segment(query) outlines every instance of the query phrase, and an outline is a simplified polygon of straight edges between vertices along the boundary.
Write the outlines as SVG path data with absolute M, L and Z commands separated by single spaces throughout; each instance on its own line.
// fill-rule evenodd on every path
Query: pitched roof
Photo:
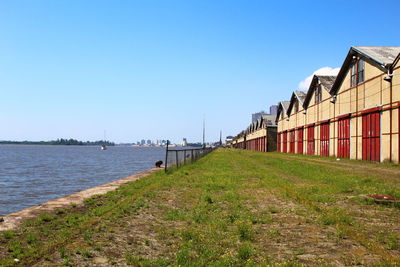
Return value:
M 303 106 L 303 103 L 306 96 L 306 92 L 296 90 L 296 91 L 293 92 L 291 98 L 290 103 L 287 109 L 287 115 L 289 116 L 290 113 L 296 100 L 296 98 L 299 102 L 299 104 Z
M 400 47 L 390 47 L 370 46 L 354 46 L 356 47 L 352 47 L 352 49 L 365 57 L 369 58 L 373 60 L 382 65 L 391 65 L 400 52 Z
M 276 125 L 275 118 L 276 120 L 276 115 L 263 115 L 264 124 L 269 126 L 270 125 Z
M 391 68 L 396 58 L 400 52 L 400 47 L 383 47 L 373 46 L 369 47 L 365 46 L 354 46 L 356 47 L 351 47 L 348 53 L 333 85 L 330 92 L 333 95 L 337 93 L 349 69 L 353 63 L 353 56 L 359 56 L 372 65 L 385 72 Z
M 328 76 L 320 75 L 316 75 L 319 80 L 321 83 L 325 88 L 329 93 L 335 81 L 337 76 Z
M 278 108 L 275 120 L 277 122 L 281 111 L 284 111 L 282 112 L 286 113 L 290 103 L 290 101 L 282 101 L 278 103 Z
M 330 93 L 332 87 L 336 79 L 336 76 L 315 75 L 314 75 L 311 82 L 305 98 L 304 100 L 303 107 L 305 109 L 307 108 L 309 104 L 316 87 L 319 83 L 323 86 L 328 93 Z
M 290 104 L 290 101 L 281 101 L 279 104 L 283 107 L 286 112 Z M 278 108 L 279 110 L 279 107 Z

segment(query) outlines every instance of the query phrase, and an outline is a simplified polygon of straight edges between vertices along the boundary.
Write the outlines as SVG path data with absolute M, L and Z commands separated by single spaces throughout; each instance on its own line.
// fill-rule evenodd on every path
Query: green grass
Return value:
M 91 265 L 100 259 L 108 264 L 140 266 L 255 266 L 275 266 L 328 265 L 339 262 L 349 265 L 359 262 L 369 265 L 399 264 L 400 238 L 396 225 L 400 218 L 400 209 L 392 205 L 380 205 L 363 199 L 360 195 L 375 193 L 389 194 L 400 198 L 400 177 L 400 167 L 389 164 L 381 165 L 363 162 L 344 160 L 337 163 L 334 159 L 226 149 L 220 149 L 191 164 L 165 174 L 161 171 L 121 187 L 114 191 L 85 200 L 82 205 L 73 205 L 67 209 L 59 209 L 26 222 L 18 229 L 0 234 L 0 266 L 15 265 L 14 258 L 20 259 L 19 265 Z M 349 243 L 355 244 L 349 250 Z

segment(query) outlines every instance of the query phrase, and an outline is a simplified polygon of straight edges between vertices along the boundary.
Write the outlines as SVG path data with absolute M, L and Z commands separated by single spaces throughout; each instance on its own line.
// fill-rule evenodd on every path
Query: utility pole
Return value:
M 205 148 L 205 118 L 203 115 L 203 148 Z
M 222 130 L 220 130 L 220 141 L 219 142 L 221 147 L 222 145 Z

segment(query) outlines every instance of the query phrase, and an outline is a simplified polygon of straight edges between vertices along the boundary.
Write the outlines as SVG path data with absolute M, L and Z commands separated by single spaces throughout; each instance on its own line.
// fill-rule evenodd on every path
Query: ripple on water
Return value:
M 152 168 L 155 161 L 163 159 L 165 155 L 164 148 L 111 147 L 105 151 L 100 150 L 99 147 L 81 146 L 60 146 L 0 145 L 0 215 L 7 214 L 83 190 L 121 178 Z

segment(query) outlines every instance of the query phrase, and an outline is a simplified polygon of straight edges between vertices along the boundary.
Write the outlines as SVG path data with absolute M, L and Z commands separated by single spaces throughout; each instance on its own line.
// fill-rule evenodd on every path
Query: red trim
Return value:
M 329 123 L 330 121 L 330 119 L 325 120 L 321 121 L 320 121 L 316 123 L 317 126 L 323 124 Z
M 347 114 L 341 115 L 336 117 L 337 121 L 339 119 L 348 118 L 346 117 L 351 117 L 351 113 L 349 113 Z
M 361 114 L 365 114 L 381 111 L 382 109 L 382 107 L 373 107 L 375 108 L 371 108 L 366 110 L 361 111 Z
M 308 124 L 304 126 L 306 128 L 315 126 L 315 123 L 310 123 L 312 124 Z

